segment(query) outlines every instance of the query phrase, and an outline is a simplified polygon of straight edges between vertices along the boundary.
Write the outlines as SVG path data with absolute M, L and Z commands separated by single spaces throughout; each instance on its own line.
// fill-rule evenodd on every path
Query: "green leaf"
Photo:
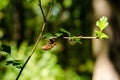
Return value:
M 72 37 L 68 40 L 72 41 L 76 41 L 74 42 L 81 44 L 81 42 L 80 38 L 78 38 L 75 36 Z
M 101 36 L 101 32 L 99 31 L 95 31 L 96 36 L 99 37 Z
M 62 33 L 55 33 L 55 35 L 58 37 L 60 37 L 64 34 Z
M 11 61 L 6 61 L 6 65 L 9 65 L 13 63 L 13 60 L 9 60 Z
M 60 28 L 60 31 L 64 33 L 68 34 L 68 36 L 71 36 L 70 32 L 69 32 L 66 30 L 62 28 Z
M 95 32 L 97 37 L 100 39 L 104 39 L 109 38 L 104 32 L 103 34 L 103 30 L 108 26 L 107 17 L 103 16 L 103 17 L 99 19 L 96 23 L 97 27 L 98 25 L 99 30 Z
M 81 43 L 80 39 L 76 38 L 75 37 L 75 42 L 81 44 Z
M 11 52 L 11 47 L 7 45 L 3 44 L 2 43 L 1 50 L 2 51 L 6 52 L 10 54 Z
M 47 3 L 49 4 L 48 5 L 49 7 L 53 5 L 53 2 L 51 1 Z
M 103 16 L 103 17 L 99 19 L 96 23 L 96 24 L 102 33 L 103 29 L 104 29 L 108 26 L 107 17 Z
M 109 38 L 106 34 L 100 31 L 96 31 L 96 36 L 100 39 L 104 39 Z
M 13 66 L 20 65 L 21 64 L 21 60 L 14 60 L 13 62 Z
M 47 33 L 43 35 L 43 38 L 48 39 L 52 39 L 53 35 L 49 33 Z
M 6 60 L 6 65 L 12 65 L 16 67 L 17 68 L 21 68 L 23 63 L 23 61 L 21 60 L 8 60 L 7 62 Z
M 105 39 L 109 38 L 105 33 L 101 33 L 101 36 L 98 38 L 102 39 Z

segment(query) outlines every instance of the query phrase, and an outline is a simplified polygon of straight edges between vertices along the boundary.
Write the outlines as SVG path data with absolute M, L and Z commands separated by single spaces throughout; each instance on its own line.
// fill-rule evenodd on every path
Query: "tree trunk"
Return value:
M 102 41 L 100 40 L 93 40 L 93 52 L 96 57 L 96 59 L 93 75 L 93 80 L 118 80 L 120 79 L 119 76 L 118 71 L 117 73 L 115 65 L 112 65 L 117 62 L 115 61 L 112 62 L 112 58 L 110 58 L 110 54 L 112 50 L 113 51 L 110 45 L 112 44 L 116 44 L 113 42 L 115 42 L 114 37 L 115 36 L 114 31 L 117 32 L 114 30 L 119 30 L 116 28 L 119 28 L 114 26 L 111 24 L 115 24 L 111 21 L 108 28 L 104 31 L 108 34 L 110 38 L 107 40 Z M 102 16 L 107 16 L 109 20 L 113 18 L 113 15 L 116 15 L 112 13 L 114 12 L 112 11 L 116 11 L 113 8 L 113 6 L 111 6 L 108 0 L 93 0 L 93 4 L 95 19 L 95 21 Z M 112 54 L 114 55 L 114 51 Z M 118 35 L 120 34 L 115 34 Z

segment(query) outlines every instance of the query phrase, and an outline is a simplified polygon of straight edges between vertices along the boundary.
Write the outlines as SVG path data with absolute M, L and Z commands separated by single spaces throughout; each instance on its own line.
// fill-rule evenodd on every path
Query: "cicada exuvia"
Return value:
M 42 46 L 42 49 L 45 50 L 49 50 L 55 46 L 56 44 L 54 39 L 50 39 L 50 42 L 49 43 Z

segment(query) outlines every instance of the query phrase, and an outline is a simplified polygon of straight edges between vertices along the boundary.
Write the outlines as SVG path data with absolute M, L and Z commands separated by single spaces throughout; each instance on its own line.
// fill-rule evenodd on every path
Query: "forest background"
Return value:
M 0 45 L 5 44 L 5 45 L 9 45 L 11 48 L 11 52 L 10 54 L 3 52 L 0 53 L 0 79 L 3 80 L 14 80 L 18 74 L 20 69 L 13 65 L 7 65 L 4 63 L 8 60 L 21 60 L 24 62 L 27 58 L 39 34 L 41 30 L 42 26 L 44 22 L 43 16 L 40 9 L 38 2 L 38 0 L 0 0 Z M 92 53 L 92 44 L 90 39 L 85 40 L 81 40 L 82 44 L 76 43 L 76 42 L 63 39 L 58 39 L 55 43 L 57 44 L 51 49 L 46 51 L 42 50 L 42 46 L 47 43 L 49 43 L 49 41 L 45 39 L 42 39 L 40 43 L 38 45 L 33 55 L 29 61 L 20 77 L 20 80 L 73 80 L 91 80 L 92 78 L 93 71 L 95 59 Z M 47 33 L 53 34 L 53 35 L 58 32 L 62 28 L 68 31 L 73 35 L 78 36 L 92 36 L 94 31 L 93 30 L 93 26 L 95 26 L 96 22 L 94 15 L 93 7 L 92 3 L 94 2 L 91 0 L 58 0 L 56 1 L 54 0 L 55 3 L 51 5 L 53 5 L 50 15 L 50 17 L 46 25 L 43 35 Z M 50 7 L 50 6 L 49 2 L 53 1 L 51 0 L 42 0 L 42 7 L 45 14 L 46 16 Z M 69 36 L 66 34 L 64 34 L 64 36 Z

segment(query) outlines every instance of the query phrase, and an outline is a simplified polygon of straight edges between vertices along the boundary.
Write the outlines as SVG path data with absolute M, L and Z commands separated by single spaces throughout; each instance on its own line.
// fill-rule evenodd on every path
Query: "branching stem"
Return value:
M 45 28 L 46 22 L 47 24 L 47 19 L 51 11 L 52 7 L 52 5 L 50 8 L 47 14 L 47 16 L 45 16 L 45 15 L 42 8 L 41 4 L 41 0 L 39 0 L 39 6 L 43 16 L 44 20 L 43 27 L 42 25 L 41 32 L 40 31 L 39 35 L 36 42 L 35 43 L 35 44 L 32 49 L 29 56 L 28 57 L 20 70 L 20 71 L 16 79 L 17 80 L 18 80 L 22 72 L 30 59 L 34 52 L 42 37 L 43 32 Z
M 39 0 L 39 5 L 43 18 L 44 18 L 44 22 L 41 29 L 41 32 L 40 32 L 36 42 L 35 43 L 35 44 L 32 49 L 29 56 L 28 57 L 20 70 L 20 71 L 16 79 L 17 80 L 18 80 L 21 75 L 22 72 L 30 59 L 36 49 L 37 46 L 42 38 L 43 32 L 45 28 L 47 22 L 47 18 L 48 18 L 52 8 L 52 5 L 50 8 L 47 14 L 47 15 L 46 17 L 42 8 L 41 1 L 42 0 Z M 98 39 L 98 37 L 87 37 L 79 36 L 77 37 L 63 37 L 63 39 L 72 39 L 76 38 L 83 39 Z M 58 37 L 54 37 L 52 38 L 56 38 Z

